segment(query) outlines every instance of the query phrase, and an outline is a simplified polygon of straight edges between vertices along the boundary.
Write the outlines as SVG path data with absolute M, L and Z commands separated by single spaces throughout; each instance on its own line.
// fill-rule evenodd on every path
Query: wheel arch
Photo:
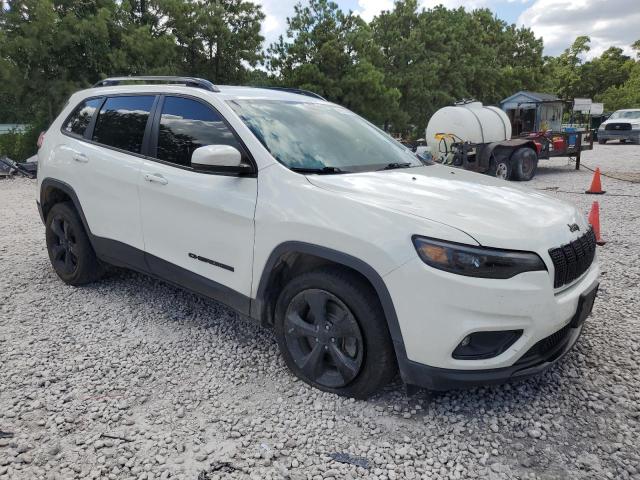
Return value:
M 356 273 L 369 284 L 378 297 L 386 319 L 390 335 L 394 345 L 399 342 L 404 346 L 395 308 L 390 294 L 380 274 L 366 262 L 349 254 L 326 247 L 304 242 L 290 241 L 281 244 L 274 248 L 266 262 L 259 280 L 255 298 L 251 309 L 252 317 L 264 325 L 273 325 L 273 311 L 278 294 L 284 283 L 282 280 L 323 265 L 336 265 Z
M 73 188 L 68 184 L 59 180 L 48 177 L 41 182 L 40 191 L 40 199 L 39 203 L 42 214 L 43 222 L 46 222 L 47 215 L 51 208 L 57 203 L 71 201 L 79 215 L 88 237 L 93 247 L 93 237 L 91 233 L 83 211 L 79 200 Z
M 519 149 L 524 147 L 527 148 L 531 148 L 537 155 L 536 143 L 529 139 L 512 139 L 503 141 L 490 143 L 486 145 L 482 152 L 483 159 L 488 162 L 491 156 L 495 157 L 498 160 L 510 159 L 513 154 Z

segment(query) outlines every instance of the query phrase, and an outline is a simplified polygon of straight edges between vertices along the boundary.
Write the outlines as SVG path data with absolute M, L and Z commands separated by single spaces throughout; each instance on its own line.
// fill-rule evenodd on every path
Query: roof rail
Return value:
M 307 90 L 295 88 L 285 87 L 264 86 L 262 87 L 256 87 L 259 88 L 268 89 L 272 90 L 281 91 L 302 95 L 326 101 L 326 99 L 318 94 L 314 92 Z
M 93 85 L 94 88 L 97 87 L 113 86 L 122 84 L 126 82 L 145 82 L 149 83 L 153 82 L 175 84 L 182 84 L 189 87 L 200 88 L 214 92 L 219 92 L 218 87 L 209 81 L 204 79 L 192 77 L 170 76 L 124 76 L 122 77 L 114 77 L 106 78 Z

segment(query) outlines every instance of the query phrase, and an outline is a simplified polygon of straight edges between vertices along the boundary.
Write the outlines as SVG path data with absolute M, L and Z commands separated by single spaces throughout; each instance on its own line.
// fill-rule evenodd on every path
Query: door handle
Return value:
M 149 182 L 164 185 L 168 184 L 168 180 L 161 175 L 159 174 L 144 174 L 144 179 Z
M 72 159 L 73 157 L 73 160 L 79 163 L 86 163 L 90 160 L 88 158 L 85 154 L 79 153 L 74 153 Z

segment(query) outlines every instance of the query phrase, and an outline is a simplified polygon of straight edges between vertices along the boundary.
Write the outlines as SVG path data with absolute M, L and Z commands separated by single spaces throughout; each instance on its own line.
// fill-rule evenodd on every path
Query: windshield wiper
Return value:
M 387 170 L 405 168 L 412 166 L 412 163 L 408 162 L 403 162 L 401 163 L 397 162 L 393 162 L 388 164 L 384 167 L 378 170 Z
M 326 167 L 318 168 L 292 167 L 290 169 L 295 172 L 299 173 L 320 174 L 337 174 L 352 173 L 337 167 L 328 166 L 324 166 Z

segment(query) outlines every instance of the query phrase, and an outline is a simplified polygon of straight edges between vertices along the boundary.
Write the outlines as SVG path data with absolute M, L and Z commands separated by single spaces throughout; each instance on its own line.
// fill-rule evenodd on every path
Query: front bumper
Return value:
M 549 271 L 527 272 L 507 280 L 482 279 L 455 275 L 435 270 L 416 259 L 391 272 L 384 279 L 389 289 L 397 315 L 401 335 L 393 337 L 401 373 L 405 383 L 435 390 L 442 390 L 521 379 L 541 372 L 562 358 L 574 346 L 583 327 L 572 328 L 568 326 L 577 311 L 580 296 L 597 285 L 599 273 L 597 258 L 583 276 L 572 284 L 562 289 L 554 290 Z M 505 351 L 491 358 L 469 360 L 453 358 L 452 353 L 465 337 L 475 332 L 504 330 L 522 330 L 522 335 Z M 530 354 L 536 346 L 548 339 L 554 339 L 553 345 L 534 355 Z
M 614 130 L 598 130 L 597 136 L 599 140 L 618 140 L 622 139 L 636 142 L 640 142 L 640 130 L 622 130 L 618 131 Z
M 534 355 L 530 358 L 525 358 L 512 366 L 494 369 L 478 370 L 457 370 L 432 367 L 405 359 L 402 369 L 403 380 L 408 384 L 438 391 L 466 388 L 483 385 L 499 384 L 527 378 L 538 374 L 549 368 L 567 354 L 576 343 L 584 327 L 571 328 L 567 326 L 561 340 L 543 356 Z

